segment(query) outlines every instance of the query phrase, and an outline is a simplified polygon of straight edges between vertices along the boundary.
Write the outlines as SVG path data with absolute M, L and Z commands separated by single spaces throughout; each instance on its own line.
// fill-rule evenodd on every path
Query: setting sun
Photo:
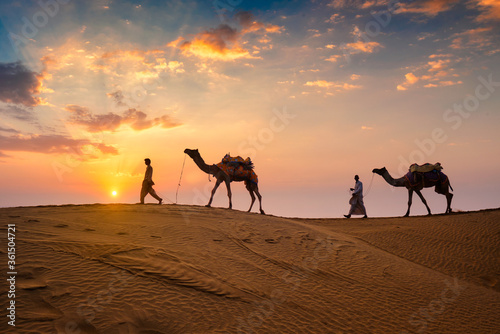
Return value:
M 112 196 L 117 196 L 117 191 L 112 191 Z

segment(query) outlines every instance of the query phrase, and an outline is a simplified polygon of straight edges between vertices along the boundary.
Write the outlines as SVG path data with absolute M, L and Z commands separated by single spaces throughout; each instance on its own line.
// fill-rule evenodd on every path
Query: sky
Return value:
M 386 167 L 393 177 L 403 177 L 411 163 L 441 162 L 454 190 L 452 209 L 466 211 L 500 207 L 500 109 L 500 2 L 492 0 L 396 0 L 265 1 L 235 0 L 179 1 L 44 0 L 0 2 L 0 206 L 105 203 L 137 203 L 145 170 L 144 158 L 151 158 L 156 192 L 168 203 L 206 205 L 214 182 L 183 153 L 185 148 L 198 149 L 208 164 L 219 163 L 225 154 L 253 159 L 266 213 L 289 217 L 341 217 L 349 211 L 348 202 L 356 173 L 363 183 L 368 216 L 400 216 L 407 211 L 408 190 L 390 186 L 371 169 Z M 243 184 L 233 182 L 233 208 L 247 211 L 251 199 Z M 447 200 L 429 188 L 422 191 L 433 213 L 444 213 Z M 218 188 L 213 206 L 228 207 L 225 187 Z M 412 207 L 413 215 L 427 213 L 416 195 Z

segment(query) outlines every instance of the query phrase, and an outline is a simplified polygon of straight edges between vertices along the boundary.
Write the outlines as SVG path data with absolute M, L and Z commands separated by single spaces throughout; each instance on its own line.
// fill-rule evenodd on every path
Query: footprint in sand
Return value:
M 29 219 L 25 222 L 39 222 L 39 220 L 35 219 Z
M 84 231 L 91 232 L 91 231 L 95 231 L 95 229 L 87 228 L 85 229 L 84 230 Z
M 64 224 L 56 224 L 58 225 L 54 225 L 54 227 L 61 228 L 65 228 L 69 226 L 70 225 Z
M 276 239 L 268 238 L 270 239 L 265 239 L 265 241 L 269 243 L 274 244 L 278 243 L 280 241 L 274 240 Z
M 127 235 L 130 233 L 124 232 L 118 232 L 117 235 Z
M 152 235 L 149 237 L 156 238 L 161 238 L 161 236 L 158 236 Z

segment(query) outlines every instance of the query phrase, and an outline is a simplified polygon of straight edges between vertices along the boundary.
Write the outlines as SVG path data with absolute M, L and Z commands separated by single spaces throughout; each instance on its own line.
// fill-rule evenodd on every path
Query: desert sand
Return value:
M 177 205 L 82 205 L 0 208 L 3 277 L 7 277 L 7 225 L 15 224 L 15 270 L 15 327 L 9 326 L 6 311 L 9 301 L 6 293 L 1 293 L 2 315 L 0 326 L 1 333 L 321 333 L 500 333 L 500 210 L 494 210 L 405 218 L 333 219 L 304 219 L 275 217 L 218 208 Z M 3 278 L 2 292 L 10 288 Z

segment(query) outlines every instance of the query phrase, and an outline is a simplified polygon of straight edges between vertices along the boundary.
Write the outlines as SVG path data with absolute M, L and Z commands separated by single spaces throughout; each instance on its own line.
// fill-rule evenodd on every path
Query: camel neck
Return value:
M 382 174 L 382 176 L 386 181 L 388 183 L 393 186 L 398 187 L 404 187 L 405 185 L 405 181 L 404 177 L 398 178 L 399 179 L 395 179 L 388 173 L 390 172 L 386 171 Z
M 193 160 L 199 168 L 203 171 L 208 174 L 212 174 L 211 171 L 210 165 L 207 165 L 201 156 L 202 155 L 195 155 L 191 157 Z

